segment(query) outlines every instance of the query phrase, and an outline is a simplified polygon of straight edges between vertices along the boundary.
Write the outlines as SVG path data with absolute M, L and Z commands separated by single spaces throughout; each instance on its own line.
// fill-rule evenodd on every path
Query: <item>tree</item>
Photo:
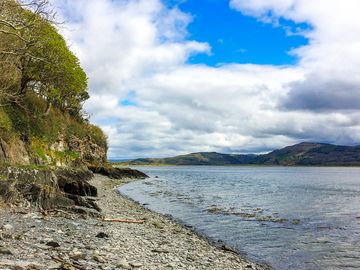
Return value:
M 73 114 L 79 113 L 82 107 L 82 102 L 88 98 L 87 87 L 87 78 L 85 73 L 81 67 L 78 59 L 69 49 L 63 37 L 59 34 L 54 26 L 46 22 L 42 22 L 36 30 L 38 38 L 38 45 L 31 48 L 30 53 L 33 57 L 27 58 L 23 64 L 25 67 L 22 74 L 22 80 L 24 83 L 22 91 L 32 90 L 45 99 L 49 105 L 54 105 L 63 110 Z
M 53 105 L 73 115 L 79 116 L 82 108 L 82 102 L 88 98 L 87 87 L 87 78 L 85 73 L 81 67 L 78 59 L 69 49 L 64 39 L 58 32 L 56 28 L 50 19 L 53 13 L 48 7 L 47 0 L 33 0 L 26 2 L 19 2 L 15 0 L 3 0 L 0 9 L 0 74 L 0 104 L 2 99 L 17 102 L 29 91 L 33 91 L 49 103 L 48 110 Z
M 21 60 L 27 58 L 35 58 L 30 53 L 29 49 L 37 43 L 36 37 L 33 33 L 39 22 L 44 20 L 49 21 L 53 13 L 49 7 L 47 0 L 24 0 L 20 2 L 13 0 L 1 0 L 0 5 L 0 90 L 0 105 L 9 100 L 15 101 L 19 98 L 22 86 L 21 77 Z

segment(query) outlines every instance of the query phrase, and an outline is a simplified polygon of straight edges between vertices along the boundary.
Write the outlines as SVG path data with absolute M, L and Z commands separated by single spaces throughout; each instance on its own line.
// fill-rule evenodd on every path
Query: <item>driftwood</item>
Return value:
M 140 224 L 145 222 L 145 220 L 140 220 L 124 219 L 118 219 L 114 218 L 116 219 L 110 218 L 106 218 L 102 219 L 103 221 L 108 222 L 112 222 L 127 223 L 136 223 Z

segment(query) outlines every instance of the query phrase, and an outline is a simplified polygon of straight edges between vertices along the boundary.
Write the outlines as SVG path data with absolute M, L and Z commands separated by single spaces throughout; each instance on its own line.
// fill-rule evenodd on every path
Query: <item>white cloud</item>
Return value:
M 300 57 L 300 65 L 305 71 L 306 80 L 294 83 L 285 104 L 290 109 L 296 108 L 313 110 L 322 109 L 332 110 L 337 109 L 341 110 L 359 108 L 358 101 L 360 101 L 360 76 L 357 70 L 360 63 L 360 54 L 358 50 L 360 43 L 360 18 L 357 12 L 360 8 L 360 2 L 356 0 L 334 0 L 330 1 L 324 0 L 313 1 L 307 0 L 231 0 L 230 5 L 234 8 L 248 15 L 254 16 L 262 20 L 270 17 L 272 22 L 281 17 L 299 23 L 309 23 L 312 29 L 304 33 L 310 40 L 310 44 L 292 51 Z
M 357 0 L 330 1 L 286 0 L 231 0 L 231 7 L 265 22 L 278 23 L 280 17 L 299 23 L 309 23 L 312 28 L 302 33 L 310 39 L 309 45 L 294 50 L 301 60 L 297 66 L 286 67 L 236 64 L 214 67 L 186 64 L 190 55 L 198 53 L 210 53 L 211 49 L 208 44 L 189 40 L 187 34 L 187 26 L 193 18 L 176 8 L 170 9 L 164 6 L 160 0 L 52 0 L 60 13 L 68 22 L 67 28 L 62 30 L 79 57 L 89 76 L 91 99 L 85 104 L 94 122 L 101 125 L 110 137 L 110 157 L 167 156 L 195 151 L 261 152 L 305 140 L 327 141 L 347 144 L 360 141 L 359 105 L 360 97 L 360 76 L 357 71 L 360 61 L 358 50 L 360 42 L 360 18 L 356 13 L 360 6 Z M 129 93 L 137 106 L 122 106 L 120 101 L 129 97 Z

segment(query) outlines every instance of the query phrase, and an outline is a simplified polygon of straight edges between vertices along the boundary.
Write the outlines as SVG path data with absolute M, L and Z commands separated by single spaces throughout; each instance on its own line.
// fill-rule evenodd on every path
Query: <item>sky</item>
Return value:
M 348 145 L 360 144 L 360 18 L 360 1 L 356 0 L 132 0 L 51 0 L 60 20 L 67 22 L 60 30 L 66 38 L 71 49 L 75 52 L 88 75 L 90 98 L 84 105 L 91 118 L 91 122 L 102 127 L 109 139 L 109 158 L 163 157 L 202 151 L 214 151 L 226 153 L 260 153 L 304 141 L 312 141 Z

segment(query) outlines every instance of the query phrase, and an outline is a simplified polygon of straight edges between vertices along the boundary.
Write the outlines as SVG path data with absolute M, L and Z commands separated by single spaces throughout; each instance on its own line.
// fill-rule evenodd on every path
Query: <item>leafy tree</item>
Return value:
M 36 57 L 31 55 L 29 49 L 37 43 L 37 37 L 33 33 L 39 21 L 49 21 L 52 13 L 46 0 L 24 0 L 20 2 L 13 0 L 0 0 L 0 74 L 0 104 L 2 104 L 6 101 L 15 101 L 20 97 L 21 81 L 21 59 L 32 57 L 32 59 Z
M 81 67 L 78 59 L 69 49 L 63 37 L 57 31 L 54 26 L 46 22 L 41 22 L 38 28 L 36 34 L 39 38 L 38 45 L 31 48 L 30 52 L 33 57 L 27 58 L 23 64 L 25 67 L 22 76 L 22 81 L 27 83 L 21 91 L 26 91 L 31 90 L 37 93 L 47 101 L 49 105 L 53 105 L 75 115 L 79 113 L 83 102 L 89 97 L 87 91 L 87 78 L 85 73 Z
M 55 106 L 75 116 L 80 116 L 83 101 L 89 97 L 87 91 L 87 78 L 85 73 L 81 67 L 78 59 L 69 49 L 64 39 L 58 32 L 51 20 L 52 13 L 48 6 L 47 0 L 33 0 L 25 2 L 19 2 L 15 0 L 2 0 L 0 7 L 0 74 L 0 104 L 4 103 L 4 100 L 19 103 L 24 95 L 29 91 L 33 91 L 49 103 L 45 116 L 48 113 L 51 106 Z

